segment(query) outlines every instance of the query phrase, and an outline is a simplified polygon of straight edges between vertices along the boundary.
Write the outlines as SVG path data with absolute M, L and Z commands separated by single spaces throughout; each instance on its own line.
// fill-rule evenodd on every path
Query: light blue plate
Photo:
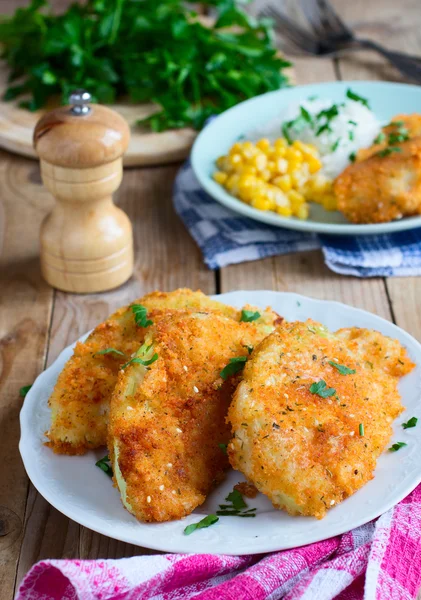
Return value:
M 347 234 L 351 235 L 376 234 L 406 230 L 421 226 L 421 216 L 406 218 L 388 223 L 359 225 L 351 224 L 340 212 L 329 212 L 312 202 L 309 220 L 305 221 L 294 218 L 286 218 L 269 211 L 260 211 L 242 202 L 231 195 L 212 179 L 217 157 L 224 155 L 238 138 L 276 118 L 282 119 L 282 112 L 290 103 L 302 101 L 313 95 L 329 98 L 337 102 L 343 101 L 346 91 L 350 87 L 358 94 L 368 99 L 372 109 L 381 122 L 388 122 L 396 114 L 421 112 L 421 86 L 382 82 L 367 82 L 349 81 L 317 84 L 296 87 L 268 93 L 243 102 L 226 111 L 211 122 L 198 136 L 193 146 L 191 158 L 194 171 L 203 188 L 217 201 L 236 212 L 259 221 L 281 227 L 309 232 L 332 234 Z

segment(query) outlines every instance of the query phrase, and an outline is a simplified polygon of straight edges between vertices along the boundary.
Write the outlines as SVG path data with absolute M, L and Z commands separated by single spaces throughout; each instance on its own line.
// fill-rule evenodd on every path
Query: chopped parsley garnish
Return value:
M 331 152 L 335 152 L 339 145 L 340 141 L 341 138 L 338 138 L 332 146 L 331 148 Z
M 139 304 L 135 304 L 131 306 L 132 311 L 134 314 L 135 321 L 138 326 L 145 328 L 153 324 L 152 320 L 147 319 L 147 308 L 144 306 Z
M 293 142 L 293 141 L 289 134 L 289 129 L 291 125 L 291 122 L 287 122 L 283 124 L 281 129 L 284 137 L 287 141 L 290 146 Z
M 95 353 L 94 352 L 94 356 L 98 355 L 115 354 L 125 357 L 126 356 L 125 353 L 113 348 L 106 348 L 104 349 L 99 351 Z
M 396 153 L 402 152 L 402 149 L 399 147 L 387 147 L 377 153 L 377 156 L 381 157 L 385 157 L 395 152 Z
M 249 354 L 250 355 L 253 351 L 254 347 L 250 346 L 244 346 L 246 347 Z
M 357 126 L 357 122 L 356 122 L 352 120 L 348 120 L 348 123 L 354 126 Z
M 241 310 L 241 315 L 240 322 L 251 322 L 256 320 L 260 318 L 261 314 L 257 311 Z
M 323 398 L 326 398 L 332 396 L 336 394 L 336 390 L 333 388 L 328 388 L 325 381 L 321 380 L 317 382 L 312 383 L 309 389 L 312 394 L 314 394 L 318 395 Z
M 374 140 L 374 144 L 379 144 L 386 140 L 386 136 L 384 132 L 382 132 L 378 134 L 378 135 Z
M 232 490 L 225 499 L 225 500 L 231 504 L 223 504 L 219 505 L 219 510 L 215 513 L 220 516 L 226 516 L 251 517 L 255 517 L 256 508 L 248 509 L 246 504 L 241 493 L 236 489 Z
M 300 106 L 300 113 L 302 118 L 309 123 L 312 123 L 312 117 L 310 113 L 302 106 Z
M 397 133 L 390 133 L 389 136 L 388 142 L 389 144 L 400 143 L 409 140 L 408 130 L 404 129 L 400 129 Z
M 389 451 L 394 452 L 398 451 L 401 448 L 407 446 L 407 444 L 403 442 L 395 442 L 389 449 Z
M 356 158 L 356 153 L 355 151 L 349 154 L 349 159 L 351 162 L 355 162 Z
M 405 124 L 404 121 L 400 120 L 398 121 L 394 121 L 390 122 L 390 126 L 402 127 Z
M 364 436 L 364 426 L 361 422 L 359 425 L 359 434 L 360 436 Z
M 156 353 L 149 359 L 145 360 L 140 358 L 141 357 L 136 356 L 131 359 L 123 365 L 122 364 L 121 369 L 124 369 L 131 364 L 140 364 L 146 367 L 151 365 L 153 363 L 158 359 L 158 354 Z
M 232 503 L 234 509 L 237 510 L 242 510 L 243 508 L 247 508 L 247 506 L 243 498 L 241 493 L 238 490 L 234 489 L 233 491 L 229 493 L 225 500 Z
M 370 107 L 368 100 L 366 99 L 354 92 L 349 88 L 346 93 L 346 97 L 354 101 L 359 102 L 371 110 Z
M 31 385 L 24 386 L 20 388 L 19 393 L 20 396 L 24 398 L 32 387 L 32 383 Z
M 95 465 L 105 472 L 109 477 L 113 477 L 113 471 L 111 466 L 110 463 L 109 455 L 106 455 L 101 459 L 96 462 Z
M 199 529 L 206 528 L 214 524 L 219 521 L 219 517 L 213 514 L 208 515 L 198 522 L 187 526 L 184 530 L 184 535 L 189 535 L 195 531 Z
M 327 123 L 324 124 L 318 128 L 316 132 L 316 136 L 318 136 L 325 131 L 327 131 L 331 132 L 331 128 L 329 124 Z
M 230 359 L 229 362 L 220 373 L 220 375 L 225 381 L 228 377 L 237 373 L 243 369 L 247 360 L 247 356 L 241 356 L 235 357 Z
M 225 443 L 219 443 L 218 446 L 221 450 L 223 453 L 223 454 L 227 455 L 227 444 Z
M 353 141 L 355 137 L 355 135 L 353 131 L 349 131 L 348 133 L 348 137 L 350 141 Z
M 346 366 L 333 361 L 328 361 L 329 364 L 338 370 L 340 374 L 344 375 L 351 374 L 355 374 L 356 370 L 355 369 L 351 369 Z
M 416 417 L 411 417 L 407 422 L 402 424 L 402 427 L 405 429 L 412 428 L 416 426 L 418 421 L 418 418 Z

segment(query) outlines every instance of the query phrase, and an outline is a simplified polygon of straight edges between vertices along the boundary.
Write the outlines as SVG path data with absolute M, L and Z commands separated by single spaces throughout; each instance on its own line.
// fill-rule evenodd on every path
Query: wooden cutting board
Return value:
M 154 133 L 135 125 L 136 120 L 146 117 L 155 110 L 153 104 L 143 104 L 137 105 L 120 103 L 110 107 L 118 111 L 127 121 L 131 128 L 131 140 L 127 151 L 124 157 L 124 166 L 133 166 L 163 164 L 174 162 L 184 159 L 188 154 L 197 132 L 189 128 L 168 131 L 161 133 Z M 7 102 L 0 100 L 0 147 L 31 158 L 37 158 L 32 145 L 32 136 L 35 125 L 38 120 L 47 109 L 33 112 L 18 107 L 18 101 Z M 1 99 L 7 86 L 7 69 L 1 67 L 0 74 L 0 97 Z

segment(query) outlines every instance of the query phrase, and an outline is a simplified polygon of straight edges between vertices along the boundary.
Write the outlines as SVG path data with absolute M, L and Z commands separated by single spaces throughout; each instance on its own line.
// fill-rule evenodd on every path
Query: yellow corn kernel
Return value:
M 225 156 L 221 156 L 217 158 L 216 163 L 217 167 L 222 170 L 224 170 L 226 165 L 226 161 L 227 157 Z
M 260 153 L 255 156 L 250 160 L 250 164 L 255 167 L 258 171 L 264 171 L 267 167 L 267 162 L 268 164 L 267 158 L 264 153 Z
M 307 165 L 308 165 L 310 173 L 313 174 L 320 170 L 322 168 L 322 164 L 320 160 L 310 154 L 308 154 L 304 156 L 304 160 Z
M 272 180 L 272 184 L 276 185 L 278 187 L 284 192 L 288 192 L 292 187 L 292 182 L 291 177 L 289 174 L 285 174 L 276 177 Z
M 297 207 L 304 203 L 305 203 L 305 197 L 294 189 L 293 189 L 286 193 L 288 194 L 287 195 L 288 199 L 293 207 Z
M 236 154 L 230 154 L 228 158 L 228 164 L 235 169 L 237 167 L 241 164 L 243 160 L 242 156 L 238 153 L 234 153 Z
M 251 204 L 256 209 L 265 211 L 274 209 L 274 202 L 267 197 L 267 196 L 263 194 L 259 194 L 254 198 L 252 199 Z
M 288 148 L 288 143 L 286 139 L 282 138 L 277 138 L 279 139 L 276 139 L 273 145 L 275 150 L 286 150 L 287 146 Z
M 313 194 L 324 194 L 330 192 L 332 189 L 333 184 L 332 180 L 328 179 L 325 175 L 318 173 L 313 176 L 308 182 L 309 188 Z
M 287 148 L 285 156 L 286 159 L 290 161 L 294 161 L 300 164 L 303 160 L 303 155 L 301 151 L 291 146 L 291 147 Z
M 234 143 L 229 152 L 229 154 L 234 154 L 238 153 L 241 154 L 242 152 L 242 144 L 238 142 Z
M 335 195 L 333 194 L 328 194 L 322 198 L 322 204 L 326 211 L 333 211 L 337 210 L 337 200 Z
M 224 185 L 228 177 L 227 173 L 221 171 L 217 171 L 213 174 L 213 178 L 218 184 L 223 185 Z
M 309 213 L 309 209 L 308 204 L 304 203 L 305 204 L 300 205 L 296 211 L 295 213 L 297 217 L 298 218 L 304 220 L 308 219 Z
M 256 147 L 263 151 L 264 152 L 268 151 L 270 147 L 270 141 L 266 138 L 262 138 L 256 143 Z
M 238 191 L 239 175 L 237 174 L 230 174 L 225 183 L 225 185 L 226 189 L 232 193 L 233 195 L 237 195 Z
M 259 173 L 260 178 L 265 182 L 267 182 L 271 179 L 272 175 L 272 173 L 267 169 L 265 169 Z
M 283 216 L 288 217 L 292 216 L 292 211 L 291 207 L 287 206 L 278 206 L 276 207 L 276 211 L 279 215 Z

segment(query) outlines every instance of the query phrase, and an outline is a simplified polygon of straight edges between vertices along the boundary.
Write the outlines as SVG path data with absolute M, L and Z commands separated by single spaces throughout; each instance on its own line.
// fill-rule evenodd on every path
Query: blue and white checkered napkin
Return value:
M 189 161 L 183 165 L 177 176 L 174 188 L 174 203 L 175 209 L 201 250 L 206 264 L 212 269 L 275 255 L 312 250 L 322 248 L 327 266 L 332 270 L 341 274 L 362 277 L 385 276 L 410 276 L 421 275 L 421 228 L 390 234 L 359 236 L 334 236 L 309 234 L 271 226 L 236 214 L 213 199 L 202 189 L 194 174 Z

